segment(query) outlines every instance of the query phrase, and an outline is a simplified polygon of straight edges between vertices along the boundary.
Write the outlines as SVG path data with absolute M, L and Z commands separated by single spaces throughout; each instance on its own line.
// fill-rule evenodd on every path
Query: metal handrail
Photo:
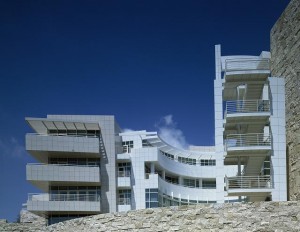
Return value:
M 270 112 L 270 101 L 268 100 L 263 100 L 259 99 L 257 100 L 247 100 L 227 101 L 226 104 L 226 115 L 229 114 L 240 113 L 244 113 L 263 112 Z
M 27 165 L 38 166 L 68 166 L 75 167 L 73 166 L 78 167 L 99 167 L 99 165 L 93 165 L 87 164 L 85 165 L 81 164 L 83 165 L 73 164 L 59 164 L 43 163 L 27 163 Z
M 260 133 L 251 133 L 247 134 L 235 134 L 227 135 L 227 137 L 225 141 L 225 145 L 226 149 L 227 149 L 231 147 L 239 147 L 258 146 L 271 146 L 271 139 L 272 141 L 271 135 Z
M 209 167 L 216 166 L 214 165 L 201 165 L 201 162 L 204 160 L 208 160 L 215 161 L 214 163 L 215 165 L 216 159 L 214 158 L 206 158 L 208 159 L 202 158 L 204 159 L 198 158 L 193 158 L 182 156 L 170 154 L 168 155 L 172 155 L 175 157 L 169 157 L 166 152 L 159 151 L 160 155 L 162 155 L 164 157 L 168 158 L 170 160 L 183 164 L 195 166 Z M 179 161 L 179 157 L 189 159 L 195 159 L 196 161 L 196 163 L 183 162 Z
M 29 193 L 28 196 L 28 201 L 96 201 L 96 202 L 100 201 L 100 195 L 98 194 L 57 194 L 41 193 L 43 194 L 37 193 Z
M 131 175 L 131 171 L 118 171 L 118 177 L 130 177 Z
M 118 205 L 131 205 L 131 198 L 118 198 Z
M 263 58 L 259 59 L 229 59 L 225 60 L 225 72 L 236 71 L 242 71 L 261 70 L 270 70 L 270 59 L 266 58 Z
M 159 179 L 165 182 L 173 185 L 185 187 L 189 188 L 204 189 L 216 189 L 216 186 L 210 187 L 205 187 L 201 186 L 201 188 L 199 185 L 199 187 L 187 185 L 176 183 L 169 181 L 166 179 L 164 179 L 159 176 Z
M 83 135 L 84 134 L 80 135 L 76 134 L 58 133 L 45 134 L 43 133 L 27 133 L 27 135 L 45 136 L 59 136 L 64 137 L 62 136 L 67 137 L 82 137 L 93 138 L 97 138 L 100 136 L 94 135 L 87 135 L 89 134 Z
M 260 189 L 264 188 L 262 189 L 268 188 L 266 189 L 272 188 L 272 185 L 271 176 L 243 176 L 227 177 L 226 175 L 225 180 L 226 186 L 226 190 L 237 189 Z

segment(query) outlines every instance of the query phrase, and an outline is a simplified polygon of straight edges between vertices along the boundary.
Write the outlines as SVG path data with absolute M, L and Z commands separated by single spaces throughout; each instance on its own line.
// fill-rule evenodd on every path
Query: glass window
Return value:
M 131 205 L 131 190 L 129 189 L 125 189 L 123 190 L 119 190 L 118 195 L 118 204 L 121 205 Z
M 130 177 L 131 175 L 131 163 L 127 162 L 125 163 L 118 163 L 118 177 Z
M 145 189 L 145 202 L 146 208 L 155 208 L 159 206 L 158 201 L 158 189 Z
M 217 188 L 216 187 L 216 180 L 214 179 L 203 179 L 202 182 L 202 188 L 213 189 Z
M 196 165 L 196 159 L 188 158 L 184 157 L 180 157 L 179 155 L 178 159 L 178 163 L 179 162 L 191 165 Z

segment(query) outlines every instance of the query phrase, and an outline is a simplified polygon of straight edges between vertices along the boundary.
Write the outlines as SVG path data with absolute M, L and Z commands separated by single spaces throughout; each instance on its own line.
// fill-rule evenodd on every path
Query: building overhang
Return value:
M 90 131 L 88 130 L 95 131 L 99 131 L 100 129 L 99 123 L 95 121 L 87 121 L 61 120 L 57 120 L 45 118 L 36 118 L 26 117 L 25 119 L 26 121 L 33 130 L 40 134 L 46 134 L 50 130 L 54 130 L 61 131 L 59 130 L 66 131 L 70 130 L 77 131 L 81 130 L 84 131 Z

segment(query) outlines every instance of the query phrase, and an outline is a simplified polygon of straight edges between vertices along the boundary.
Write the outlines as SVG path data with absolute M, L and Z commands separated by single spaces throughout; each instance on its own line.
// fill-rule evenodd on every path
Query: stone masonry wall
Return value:
M 22 231 L 35 232 L 39 231 L 48 232 L 82 232 L 87 231 L 91 232 L 102 231 L 108 232 L 113 231 L 140 231 L 144 232 L 163 231 L 237 231 L 261 231 L 292 232 L 300 231 L 300 202 L 258 202 L 254 203 L 232 203 L 189 206 L 149 209 L 117 213 L 102 214 L 68 221 L 37 229 L 35 224 L 31 229 L 27 224 L 5 223 L 0 224 L 0 232 L 13 231 Z M 22 225 L 28 227 L 22 229 Z
M 285 84 L 286 94 L 286 121 L 287 139 L 286 143 L 287 145 L 288 179 L 288 196 L 290 200 L 300 200 L 300 0 L 292 0 L 291 1 L 271 30 L 271 68 L 272 76 L 277 76 L 284 77 L 286 82 Z

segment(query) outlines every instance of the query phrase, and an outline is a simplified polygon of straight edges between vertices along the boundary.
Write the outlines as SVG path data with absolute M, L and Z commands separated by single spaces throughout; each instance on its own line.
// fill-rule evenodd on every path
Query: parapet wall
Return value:
M 300 231 L 300 202 L 258 202 L 256 203 L 233 203 L 200 205 L 150 209 L 132 211 L 121 213 L 114 213 L 102 214 L 68 221 L 56 224 L 46 227 L 35 228 L 23 228 L 23 231 L 35 232 L 40 231 L 51 232 L 49 231 L 61 232 L 70 231 L 74 232 L 91 231 L 142 231 L 146 232 L 161 231 L 256 231 L 282 231 L 286 232 L 291 231 Z M 0 231 L 22 231 L 20 224 L 12 223 L 4 223 L 0 225 Z
M 288 188 L 289 190 L 288 195 L 290 200 L 300 200 L 300 174 L 299 176 L 300 168 L 300 0 L 292 0 L 291 1 L 271 30 L 271 68 L 272 76 L 283 77 L 285 78 L 286 104 L 286 136 L 287 140 L 286 142 L 287 146 Z

